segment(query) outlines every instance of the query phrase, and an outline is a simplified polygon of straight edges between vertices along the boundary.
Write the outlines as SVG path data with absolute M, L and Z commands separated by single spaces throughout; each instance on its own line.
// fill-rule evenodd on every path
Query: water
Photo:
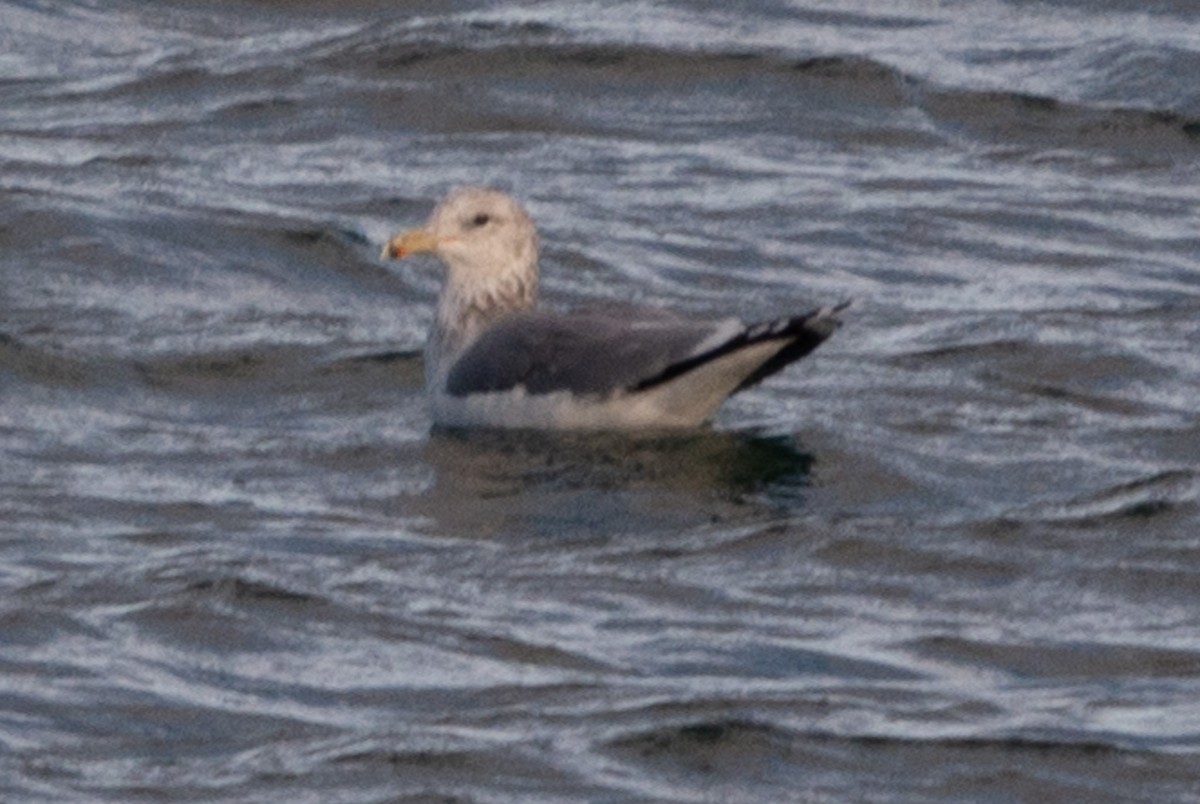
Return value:
M 1200 22 L 1189 2 L 755 3 L 332 3 L 5 2 L 0 4 L 0 794 L 5 801 L 1046 801 L 1200 801 L 1200 761 Z M 377 248 L 391 231 L 420 222 L 443 191 L 460 182 L 498 184 L 523 198 L 541 227 L 545 296 L 560 304 L 632 298 L 705 314 L 765 316 L 853 297 L 845 327 L 814 356 L 726 406 L 711 429 L 677 437 L 432 433 L 421 395 L 420 350 L 438 280 L 432 267 L 380 265 Z

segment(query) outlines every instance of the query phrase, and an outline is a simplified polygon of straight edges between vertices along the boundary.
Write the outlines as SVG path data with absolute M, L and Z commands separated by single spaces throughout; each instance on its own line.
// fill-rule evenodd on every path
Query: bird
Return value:
M 758 383 L 812 352 L 842 324 L 838 314 L 849 302 L 751 324 L 729 317 L 698 321 L 660 308 L 608 304 L 561 313 L 538 306 L 538 236 L 532 219 L 517 200 L 498 189 L 471 186 L 454 189 L 435 206 L 425 225 L 389 237 L 380 258 L 399 259 L 429 253 L 442 262 L 445 273 L 424 355 L 425 381 L 434 426 L 457 428 L 615 431 L 694 428 L 708 421 L 725 399 Z

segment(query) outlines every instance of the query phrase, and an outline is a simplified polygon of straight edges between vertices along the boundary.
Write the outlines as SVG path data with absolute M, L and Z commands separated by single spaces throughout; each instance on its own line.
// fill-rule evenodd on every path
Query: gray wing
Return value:
M 620 389 L 634 388 L 705 349 L 708 342 L 720 342 L 744 329 L 737 320 L 690 322 L 666 313 L 650 314 L 628 308 L 619 316 L 614 309 L 568 314 L 524 313 L 511 316 L 488 329 L 454 364 L 447 379 L 447 392 L 456 396 L 508 390 L 522 385 L 531 395 L 565 391 L 581 395 L 604 395 Z
M 836 315 L 849 303 L 818 309 L 809 313 L 746 326 L 735 319 L 691 322 L 666 313 L 641 314 L 631 311 L 619 318 L 607 312 L 566 314 L 530 313 L 517 314 L 491 327 L 456 361 L 447 378 L 447 392 L 456 396 L 508 390 L 522 385 L 530 395 L 566 391 L 581 395 L 605 395 L 618 390 L 642 391 L 660 385 L 731 353 L 765 341 L 785 341 L 783 347 L 747 374 L 734 391 L 752 386 L 814 350 L 841 325 Z

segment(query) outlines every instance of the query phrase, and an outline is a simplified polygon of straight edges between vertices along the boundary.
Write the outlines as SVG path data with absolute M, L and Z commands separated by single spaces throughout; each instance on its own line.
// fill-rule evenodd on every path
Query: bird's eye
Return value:
M 477 227 L 481 227 L 489 223 L 491 219 L 487 213 L 478 213 L 472 220 L 472 224 Z

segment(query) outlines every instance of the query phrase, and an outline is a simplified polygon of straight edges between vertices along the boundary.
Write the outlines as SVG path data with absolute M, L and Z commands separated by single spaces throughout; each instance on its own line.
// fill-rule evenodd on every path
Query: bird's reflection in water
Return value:
M 781 504 L 798 505 L 815 459 L 789 437 L 705 431 L 651 434 L 577 433 L 434 430 L 421 456 L 434 473 L 429 485 L 409 502 L 409 510 L 434 522 L 438 531 L 484 537 L 512 533 L 584 537 L 653 528 L 685 528 L 759 520 Z

